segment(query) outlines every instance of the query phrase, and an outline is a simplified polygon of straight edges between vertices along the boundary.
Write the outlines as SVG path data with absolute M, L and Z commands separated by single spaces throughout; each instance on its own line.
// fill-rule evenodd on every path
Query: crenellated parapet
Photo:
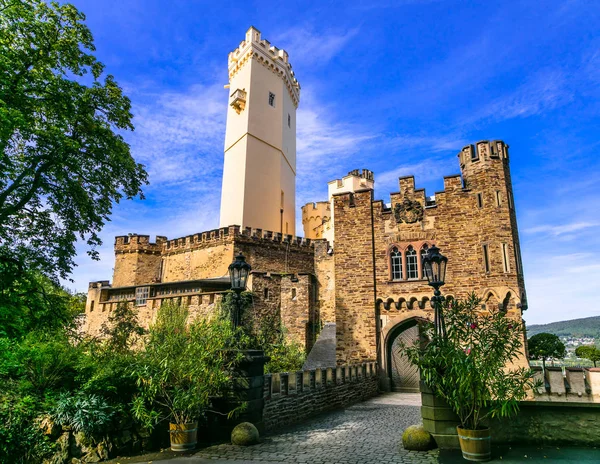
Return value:
M 255 60 L 283 78 L 290 95 L 296 106 L 298 106 L 300 95 L 300 85 L 297 80 L 289 60 L 288 53 L 284 50 L 271 45 L 266 39 L 262 39 L 260 31 L 253 27 L 251 27 L 247 30 L 245 39 L 240 44 L 238 48 L 230 52 L 228 59 L 229 75 L 230 81 L 249 60 Z
M 458 155 L 460 166 L 463 175 L 467 175 L 472 172 L 489 168 L 490 164 L 500 161 L 504 164 L 508 165 L 509 161 L 508 149 L 508 145 L 500 140 L 487 141 L 483 140 L 474 144 L 470 144 L 464 147 Z
M 238 240 L 249 240 L 260 243 L 282 244 L 286 246 L 301 247 L 312 247 L 311 240 L 305 238 L 277 232 L 263 230 L 258 228 L 241 228 L 236 225 L 193 234 L 184 237 L 167 240 L 163 243 L 163 253 L 168 254 L 188 251 L 196 249 L 210 247 L 220 243 L 231 243 Z
M 330 199 L 334 195 L 347 192 L 354 192 L 359 190 L 372 189 L 374 188 L 374 176 L 372 171 L 366 169 L 360 170 L 357 169 L 349 172 L 347 176 L 342 177 L 341 179 L 337 179 L 328 183 L 328 190 Z
M 158 254 L 162 253 L 163 246 L 167 239 L 165 236 L 157 236 L 155 242 L 150 242 L 150 236 L 148 235 L 129 234 L 129 235 L 115 237 L 114 249 L 116 254 L 125 253 L 135 253 Z

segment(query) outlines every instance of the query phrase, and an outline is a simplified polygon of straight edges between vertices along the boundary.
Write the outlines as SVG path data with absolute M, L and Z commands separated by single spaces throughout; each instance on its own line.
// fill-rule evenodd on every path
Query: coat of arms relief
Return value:
M 402 203 L 396 203 L 394 207 L 394 216 L 397 224 L 404 223 L 410 224 L 423 220 L 423 206 L 418 202 L 405 197 Z

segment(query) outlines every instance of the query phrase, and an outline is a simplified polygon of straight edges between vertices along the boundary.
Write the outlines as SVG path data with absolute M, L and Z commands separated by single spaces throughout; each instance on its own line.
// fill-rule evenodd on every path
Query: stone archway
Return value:
M 409 346 L 413 345 L 420 338 L 419 323 L 419 319 L 415 318 L 411 318 L 395 326 L 388 334 L 386 345 L 387 370 L 389 377 L 391 390 L 401 392 L 418 392 L 420 376 L 419 369 L 411 363 L 402 351 L 402 344 Z

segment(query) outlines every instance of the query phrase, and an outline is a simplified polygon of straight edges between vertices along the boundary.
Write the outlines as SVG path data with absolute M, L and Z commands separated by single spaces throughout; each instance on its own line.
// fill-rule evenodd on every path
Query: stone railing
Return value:
M 550 401 L 588 403 L 600 403 L 600 368 L 595 368 L 557 367 L 547 367 L 544 373 L 541 367 L 536 366 L 531 368 L 535 371 L 535 379 L 541 381 L 541 385 L 535 392 L 534 401 Z
M 378 394 L 377 377 L 377 366 L 375 362 L 362 364 L 339 366 L 335 368 L 329 368 L 265 375 L 263 420 L 267 431 L 283 426 L 299 422 L 309 417 L 324 411 L 342 408 L 349 405 L 372 397 Z

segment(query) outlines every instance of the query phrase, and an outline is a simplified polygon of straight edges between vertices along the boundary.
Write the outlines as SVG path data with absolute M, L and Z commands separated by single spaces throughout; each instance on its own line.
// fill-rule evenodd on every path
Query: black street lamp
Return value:
M 445 324 L 442 312 L 442 305 L 444 298 L 441 294 L 439 288 L 444 285 L 446 269 L 448 259 L 440 253 L 439 247 L 432 246 L 423 258 L 423 269 L 428 281 L 428 284 L 434 288 L 434 295 L 431 301 L 434 311 L 434 319 L 435 333 L 445 338 L 446 334 Z
M 246 261 L 244 256 L 240 252 L 229 266 L 229 271 L 231 284 L 231 288 L 236 294 L 236 306 L 231 315 L 232 324 L 235 330 L 240 326 L 242 315 L 242 308 L 240 295 L 246 288 L 248 276 L 251 270 L 251 266 Z

